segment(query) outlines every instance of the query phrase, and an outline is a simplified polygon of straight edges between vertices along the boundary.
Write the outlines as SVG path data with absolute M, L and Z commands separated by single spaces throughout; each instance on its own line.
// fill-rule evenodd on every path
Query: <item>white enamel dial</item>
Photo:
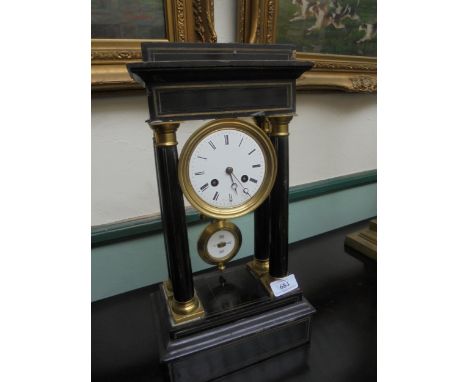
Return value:
M 196 145 L 189 160 L 189 180 L 196 194 L 206 203 L 218 208 L 232 208 L 242 205 L 255 196 L 263 182 L 265 177 L 265 155 L 259 143 L 251 136 L 245 132 L 234 129 L 222 129 L 207 135 Z
M 217 231 L 208 239 L 207 246 L 207 251 L 210 256 L 215 259 L 222 259 L 227 257 L 231 255 L 236 246 L 236 239 L 232 232 L 223 229 L 218 231 Z
M 179 183 L 184 194 L 189 202 L 204 215 L 219 219 L 235 218 L 247 214 L 259 206 L 268 196 L 274 184 L 277 168 L 275 150 L 267 134 L 258 126 L 249 122 L 237 119 L 219 119 L 207 123 L 190 136 L 180 154 L 178 171 Z

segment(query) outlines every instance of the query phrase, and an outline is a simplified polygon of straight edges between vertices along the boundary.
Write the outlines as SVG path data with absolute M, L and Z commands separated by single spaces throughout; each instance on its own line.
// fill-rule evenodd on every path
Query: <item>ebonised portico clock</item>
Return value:
M 152 295 L 160 352 L 160 360 L 172 381 L 202 381 L 211 380 L 307 343 L 310 338 L 311 315 L 315 310 L 303 297 L 299 287 L 279 295 L 274 286 L 288 277 L 288 244 L 289 124 L 295 113 L 295 80 L 312 65 L 296 60 L 293 45 L 193 44 L 142 43 L 143 62 L 127 64 L 130 76 L 145 86 L 150 117 L 148 122 L 154 133 L 154 150 L 169 279 Z M 192 274 L 183 196 L 205 217 L 212 220 L 204 229 L 198 240 L 197 251 L 203 260 L 218 267 L 196 276 Z M 242 245 L 243 226 L 238 226 L 230 220 L 254 212 L 254 253 L 249 262 L 232 265 L 227 264 L 238 252 Z M 188 140 L 178 156 L 176 133 L 181 121 L 206 120 Z

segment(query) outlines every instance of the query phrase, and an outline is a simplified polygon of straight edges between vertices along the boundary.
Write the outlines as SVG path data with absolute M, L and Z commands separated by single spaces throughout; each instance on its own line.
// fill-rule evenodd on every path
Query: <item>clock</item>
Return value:
M 197 246 L 198 252 L 202 259 L 209 264 L 217 265 L 220 270 L 225 269 L 225 264 L 233 258 L 238 252 L 242 242 L 242 236 L 238 227 L 234 224 L 230 222 L 222 220 L 218 220 L 208 225 L 200 236 Z
M 296 111 L 296 79 L 313 66 L 309 62 L 297 60 L 294 46 L 288 45 L 147 42 L 142 44 L 142 62 L 128 63 L 127 67 L 133 79 L 146 88 L 149 116 L 148 122 L 153 132 L 154 152 L 168 273 L 168 278 L 151 295 L 156 324 L 162 335 L 157 337 L 161 364 L 172 382 L 196 382 L 213 380 L 309 342 L 313 309 L 298 288 L 280 296 L 275 295 L 271 285 L 273 281 L 288 276 L 289 146 L 289 124 Z M 211 219 L 198 240 L 198 251 L 203 260 L 219 267 L 193 275 L 184 195 L 194 208 Z M 250 231 L 253 238 L 253 256 L 247 264 L 240 262 L 220 272 L 239 251 L 242 239 L 240 229 Z M 182 150 L 176 141 L 180 123 L 190 120 L 205 121 L 200 128 L 190 135 Z M 253 227 L 241 221 L 238 228 L 228 220 L 252 212 Z M 201 356 L 206 367 L 200 367 Z
M 234 119 L 222 119 L 207 123 L 194 133 L 186 143 L 180 155 L 178 174 L 182 191 L 189 202 L 204 215 L 220 219 L 232 218 L 244 215 L 256 209 L 268 196 L 274 184 L 277 168 L 275 150 L 268 136 L 258 126 L 242 120 Z

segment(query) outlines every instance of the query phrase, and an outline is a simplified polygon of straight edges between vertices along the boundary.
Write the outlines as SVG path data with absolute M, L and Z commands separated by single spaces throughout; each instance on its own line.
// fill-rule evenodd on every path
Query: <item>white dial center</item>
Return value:
M 235 247 L 236 241 L 235 236 L 230 232 L 226 230 L 219 230 L 212 235 L 209 239 L 207 245 L 207 250 L 210 256 L 217 259 L 220 259 L 230 255 Z

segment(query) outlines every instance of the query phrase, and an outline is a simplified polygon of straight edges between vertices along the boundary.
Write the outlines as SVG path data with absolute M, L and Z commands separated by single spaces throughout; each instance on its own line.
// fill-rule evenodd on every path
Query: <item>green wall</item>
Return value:
M 94 301 L 162 281 L 167 278 L 164 244 L 160 221 L 156 218 L 144 219 L 92 228 L 92 300 Z M 375 170 L 313 183 L 292 188 L 290 192 L 290 212 L 289 239 L 290 243 L 308 238 L 358 221 L 371 218 L 377 215 L 377 175 Z M 210 267 L 198 257 L 196 250 L 197 239 L 208 222 L 200 220 L 198 214 L 192 213 L 187 217 L 190 249 L 193 271 L 197 271 Z M 253 213 L 232 221 L 242 230 L 243 242 L 242 247 L 236 259 L 252 255 L 253 251 Z

